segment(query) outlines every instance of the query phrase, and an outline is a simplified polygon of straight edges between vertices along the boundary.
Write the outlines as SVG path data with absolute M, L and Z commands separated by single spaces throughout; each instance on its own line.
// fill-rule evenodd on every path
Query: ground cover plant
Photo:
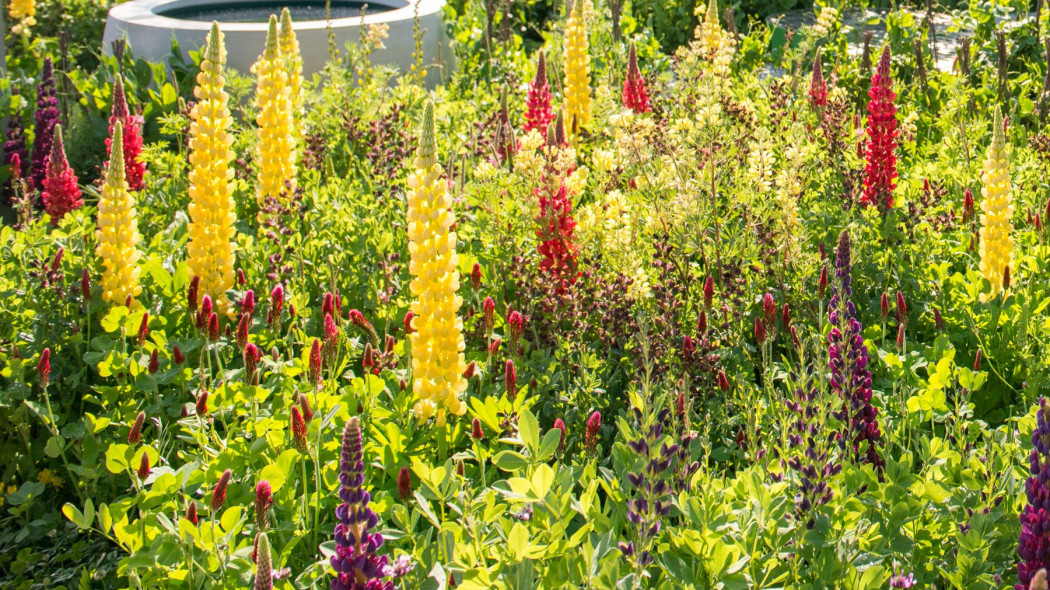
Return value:
M 120 44 L 103 56 L 98 47 L 106 4 L 13 0 L 6 4 L 6 54 L 0 288 L 0 586 L 12 588 L 397 588 L 1045 588 L 1050 554 L 1050 282 L 1050 156 L 1048 11 L 1018 1 L 887 8 L 855 26 L 842 17 L 868 5 L 817 3 L 795 28 L 760 18 L 753 3 L 681 5 L 595 0 L 568 2 L 449 2 L 444 13 L 457 63 L 435 88 L 425 86 L 426 62 L 399 73 L 373 59 L 388 33 L 376 25 L 347 47 L 332 46 L 325 70 L 305 77 L 290 14 L 275 14 L 252 72 L 227 69 L 224 31 L 214 24 L 205 47 L 165 64 L 146 63 Z M 951 31 L 934 27 L 936 11 L 953 19 Z

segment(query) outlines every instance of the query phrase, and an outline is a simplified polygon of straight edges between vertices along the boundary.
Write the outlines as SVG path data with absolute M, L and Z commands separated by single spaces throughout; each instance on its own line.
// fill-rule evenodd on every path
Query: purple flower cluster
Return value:
M 1029 457 L 1031 474 L 1026 481 L 1027 504 L 1020 516 L 1021 530 L 1017 551 L 1022 561 L 1018 564 L 1018 577 L 1020 583 L 1014 587 L 1018 590 L 1028 589 L 1034 575 L 1041 569 L 1050 567 L 1050 408 L 1045 398 L 1040 398 L 1040 407 L 1037 413 L 1037 424 L 1031 438 L 1033 448 Z
M 668 426 L 671 415 L 670 410 L 664 409 L 658 414 L 645 435 L 628 442 L 628 447 L 645 461 L 641 472 L 628 474 L 627 478 L 634 495 L 628 502 L 627 520 L 635 526 L 637 541 L 619 542 L 619 548 L 625 557 L 632 558 L 640 569 L 648 566 L 653 560 L 648 548 L 661 530 L 663 520 L 671 510 L 670 494 L 685 487 L 690 476 L 699 466 L 697 462 L 691 462 L 688 446 L 694 435 L 685 434 L 681 443 L 670 443 L 663 441 L 664 431 Z M 637 423 L 642 424 L 642 412 L 635 407 L 634 414 Z
M 16 110 L 8 119 L 8 129 L 5 143 L 2 164 L 6 166 L 10 166 L 17 161 L 19 168 L 17 176 L 24 176 L 25 168 L 29 160 L 29 153 L 26 146 L 25 132 L 20 111 Z M 8 184 L 4 188 L 5 202 L 10 203 L 14 193 L 11 183 L 16 175 L 13 170 L 9 177 Z M 12 95 L 19 95 L 18 87 L 13 87 Z
M 798 488 L 795 498 L 795 514 L 799 521 L 805 520 L 808 529 L 814 526 L 814 510 L 830 501 L 833 493 L 827 480 L 840 472 L 842 466 L 832 458 L 824 427 L 827 408 L 820 396 L 820 391 L 810 374 L 804 382 L 797 387 L 794 400 L 789 400 L 786 405 L 796 416 L 789 425 L 788 442 L 794 453 L 783 463 L 797 473 Z
M 337 575 L 330 585 L 331 590 L 393 590 L 393 582 L 384 580 L 389 558 L 375 553 L 383 545 L 383 536 L 369 531 L 378 524 L 378 516 L 369 508 L 370 494 L 362 488 L 364 477 L 362 437 L 358 417 L 351 417 L 344 430 L 340 460 L 340 485 L 339 496 L 342 502 L 336 509 L 337 524 L 334 533 L 336 544 L 336 555 L 331 557 L 330 562 Z
M 46 176 L 46 165 L 51 152 L 55 126 L 59 120 L 59 103 L 54 78 L 53 66 L 50 57 L 45 57 L 37 90 L 37 109 L 35 115 L 35 120 L 33 152 L 33 159 L 30 173 L 33 186 L 38 188 L 43 186 L 43 181 Z
M 877 448 L 882 438 L 877 419 L 878 411 L 871 404 L 871 374 L 867 368 L 868 352 L 863 340 L 861 323 L 857 319 L 856 309 L 851 300 L 851 263 L 850 238 L 845 229 L 840 235 L 837 249 L 836 272 L 837 281 L 832 287 L 832 297 L 829 303 L 829 320 L 832 327 L 829 336 L 829 363 L 831 371 L 831 388 L 842 399 L 842 410 L 833 414 L 846 425 L 846 432 L 841 434 L 841 442 L 851 449 L 854 460 L 867 462 L 880 469 L 884 464 Z

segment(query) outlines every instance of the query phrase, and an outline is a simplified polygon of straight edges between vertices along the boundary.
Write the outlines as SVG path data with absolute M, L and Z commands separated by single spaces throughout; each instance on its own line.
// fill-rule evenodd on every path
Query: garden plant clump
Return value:
M 859 26 L 842 20 L 858 3 L 816 3 L 809 23 L 789 29 L 760 17 L 751 1 L 729 5 L 661 2 L 449 0 L 443 13 L 456 65 L 423 62 L 422 39 L 391 39 L 384 25 L 366 25 L 358 42 L 330 48 L 325 69 L 306 77 L 291 13 L 273 14 L 251 71 L 229 70 L 224 25 L 213 23 L 204 46 L 162 64 L 141 61 L 123 43 L 98 53 L 107 1 L 13 0 L 6 4 L 0 252 L 0 588 L 509 589 L 988 588 L 1045 589 L 1050 548 L 1050 81 L 1048 12 L 1014 2 L 943 6 L 954 27 L 938 32 L 931 5 L 884 10 Z M 416 64 L 402 72 L 382 64 L 381 49 L 391 43 L 415 43 Z

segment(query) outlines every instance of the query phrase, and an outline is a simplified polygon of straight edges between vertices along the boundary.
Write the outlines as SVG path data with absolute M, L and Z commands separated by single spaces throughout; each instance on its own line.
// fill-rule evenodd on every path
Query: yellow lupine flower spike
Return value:
M 982 208 L 980 243 L 980 270 L 991 285 L 991 292 L 987 295 L 988 299 L 996 297 L 1002 290 L 1005 270 L 1010 263 L 1013 246 L 1011 234 L 1014 209 L 1011 198 L 1009 168 L 1009 147 L 1005 140 L 1005 131 L 1002 115 L 997 106 L 993 120 L 993 136 L 983 167 Z
M 286 6 L 281 13 L 279 37 L 279 51 L 285 63 L 292 103 L 294 117 L 298 118 L 301 113 L 303 102 L 302 93 L 303 77 L 302 73 L 303 67 L 299 43 L 292 22 L 290 10 Z
M 457 235 L 451 229 L 455 219 L 451 210 L 452 199 L 436 156 L 436 138 L 433 104 L 428 102 L 425 107 L 414 170 L 408 178 L 407 211 L 411 282 L 410 291 L 414 299 L 410 309 L 413 313 L 411 342 L 412 350 L 413 390 L 418 400 L 412 411 L 421 423 L 434 415 L 438 426 L 444 426 L 448 414 L 459 416 L 467 411 L 461 395 L 466 391 L 463 324 L 457 314 L 463 302 L 457 294 L 460 283 L 456 247 Z
M 583 0 L 576 0 L 567 23 L 564 44 L 564 117 L 567 135 L 572 135 L 578 130 L 589 126 L 591 118 L 590 74 L 589 68 L 590 62 Z
M 199 290 L 201 294 L 208 294 L 223 313 L 231 309 L 224 292 L 233 287 L 235 278 L 233 237 L 236 218 L 232 196 L 234 171 L 229 167 L 235 155 L 231 148 L 233 141 L 231 133 L 232 119 L 228 105 L 229 97 L 224 88 L 225 82 L 223 71 L 226 55 L 223 36 L 214 22 L 208 39 L 195 93 L 197 101 L 191 112 L 190 140 L 189 207 L 189 241 L 187 246 L 189 274 L 200 278 Z
M 138 306 L 136 299 L 142 292 L 139 280 L 141 270 L 137 264 L 142 255 L 136 248 L 141 239 L 137 227 L 137 218 L 134 199 L 128 188 L 125 175 L 123 148 L 123 125 L 118 120 L 113 131 L 111 155 L 98 205 L 96 237 L 97 244 L 96 251 L 104 266 L 101 282 L 103 300 L 112 305 L 124 305 L 130 296 L 132 306 Z
M 294 183 L 296 172 L 291 89 L 288 84 L 288 75 L 279 49 L 277 17 L 271 14 L 264 53 L 251 69 L 257 78 L 256 103 L 257 111 L 257 197 L 260 202 L 269 197 L 279 197 L 286 188 L 286 182 Z

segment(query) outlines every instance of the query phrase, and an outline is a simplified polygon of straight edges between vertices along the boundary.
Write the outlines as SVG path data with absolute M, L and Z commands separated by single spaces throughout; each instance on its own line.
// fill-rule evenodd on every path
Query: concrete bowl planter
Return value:
M 203 48 L 212 20 L 217 20 L 225 36 L 229 67 L 246 74 L 264 49 L 268 18 L 271 13 L 278 14 L 283 6 L 290 7 L 302 54 L 304 74 L 308 75 L 320 71 L 329 58 L 328 22 L 324 20 L 324 0 L 134 0 L 111 7 L 103 38 L 103 52 L 111 53 L 113 41 L 124 37 L 134 56 L 161 63 L 170 56 L 172 39 L 177 40 L 184 54 Z M 393 65 L 406 73 L 412 64 L 414 45 L 413 28 L 417 5 L 420 28 L 423 32 L 423 62 L 428 68 L 427 84 L 433 86 L 451 71 L 453 56 L 446 37 L 441 12 L 445 0 L 398 0 L 332 0 L 331 28 L 337 48 L 343 50 L 347 43 L 359 41 L 361 25 L 386 24 L 390 30 L 383 49 L 372 54 L 372 63 L 379 65 Z M 366 16 L 361 17 L 359 11 L 361 4 L 367 4 Z M 313 20 L 297 20 L 296 13 L 302 16 Z

